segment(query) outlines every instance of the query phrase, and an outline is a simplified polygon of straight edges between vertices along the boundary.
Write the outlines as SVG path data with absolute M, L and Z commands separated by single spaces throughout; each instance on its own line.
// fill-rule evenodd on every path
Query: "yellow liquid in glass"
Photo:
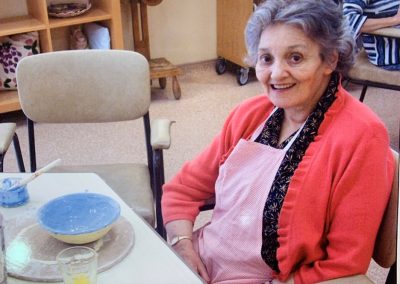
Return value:
M 84 274 L 77 274 L 79 275 L 74 275 L 72 279 L 73 280 L 68 283 L 72 284 L 91 284 L 91 282 L 88 276 Z

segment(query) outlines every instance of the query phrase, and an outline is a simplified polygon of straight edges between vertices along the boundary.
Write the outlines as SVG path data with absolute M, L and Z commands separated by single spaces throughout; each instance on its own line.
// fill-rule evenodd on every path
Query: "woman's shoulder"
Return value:
M 248 137 L 255 129 L 258 126 L 264 121 L 271 112 L 274 106 L 269 100 L 266 94 L 262 94 L 244 100 L 232 110 L 225 122 L 223 131 L 230 131 L 235 133 L 241 137 Z
M 362 103 L 347 92 L 348 91 L 343 90 L 341 95 L 343 102 L 342 106 L 337 113 L 335 120 L 335 126 L 345 137 L 349 138 L 349 134 L 351 136 L 379 136 L 388 137 L 388 133 L 386 127 L 384 123 L 379 117 L 369 106 L 364 103 Z
M 235 109 L 236 112 L 243 113 L 244 113 L 265 112 L 273 109 L 273 105 L 265 93 L 263 94 L 257 95 L 253 97 L 246 99 L 238 105 Z
M 366 104 L 361 102 L 357 99 L 353 97 L 349 94 L 346 99 L 345 108 L 346 112 L 344 113 L 354 122 L 363 125 L 376 125 L 380 127 L 384 127 L 384 124 L 380 117 Z
M 261 94 L 256 96 L 249 98 L 243 101 L 238 105 L 236 107 L 231 113 L 230 118 L 236 123 L 245 125 L 250 124 L 256 123 L 257 124 L 262 120 L 266 118 L 272 110 L 274 106 L 273 105 L 268 98 L 266 94 Z

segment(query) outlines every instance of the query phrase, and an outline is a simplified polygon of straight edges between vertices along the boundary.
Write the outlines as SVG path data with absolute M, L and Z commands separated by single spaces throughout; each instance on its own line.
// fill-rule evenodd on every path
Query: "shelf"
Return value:
M 42 30 L 46 29 L 46 24 L 31 16 L 27 15 L 25 16 L 21 16 L 2 19 L 0 21 L 0 36 L 4 36 L 22 33 L 35 31 Z
M 69 37 L 68 28 L 77 25 L 94 22 L 100 22 L 109 29 L 111 40 L 111 47 L 117 49 L 124 49 L 123 41 L 120 0 L 91 0 L 92 5 L 91 9 L 79 16 L 64 18 L 53 18 L 48 16 L 47 11 L 47 0 L 0 0 L 0 37 L 36 31 L 39 32 L 40 53 L 69 49 L 68 41 Z M 5 113 L 21 109 L 17 91 L 0 91 L 0 113 Z
M 20 110 L 21 108 L 17 91 L 0 91 L 0 113 L 5 113 L 13 111 Z
M 49 17 L 49 27 L 52 28 L 57 28 L 69 26 L 73 25 L 77 25 L 85 23 L 93 22 L 106 20 L 110 20 L 112 16 L 108 13 L 100 9 L 96 8 L 92 8 L 92 9 L 82 15 L 74 17 L 64 18 L 53 18 Z

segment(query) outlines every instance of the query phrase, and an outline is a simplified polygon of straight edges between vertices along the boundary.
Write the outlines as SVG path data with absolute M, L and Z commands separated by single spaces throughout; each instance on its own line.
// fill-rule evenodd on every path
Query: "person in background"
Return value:
M 394 159 L 391 153 L 387 130 L 378 117 L 367 107 L 351 96 L 341 85 L 341 74 L 347 72 L 354 62 L 354 41 L 347 27 L 340 7 L 331 0 L 269 0 L 259 5 L 249 20 L 245 31 L 249 65 L 255 66 L 256 76 L 266 92 L 244 101 L 231 112 L 222 129 L 209 146 L 195 158 L 185 164 L 176 176 L 163 186 L 162 211 L 170 246 L 208 283 L 315 283 L 325 280 L 366 273 L 370 262 L 376 236 L 390 193 L 394 170 Z M 215 208 L 210 222 L 193 233 L 193 225 L 200 206 L 215 196 Z
M 359 39 L 364 49 L 368 56 L 369 61 L 376 66 L 389 70 L 400 70 L 400 39 L 376 35 L 367 34 L 378 29 L 400 25 L 400 13 L 399 8 L 400 0 L 343 0 L 343 12 L 347 19 L 351 30 L 355 39 Z

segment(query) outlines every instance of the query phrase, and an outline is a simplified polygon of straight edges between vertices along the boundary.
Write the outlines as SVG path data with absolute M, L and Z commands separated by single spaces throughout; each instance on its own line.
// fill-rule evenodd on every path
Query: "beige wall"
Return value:
M 216 0 L 163 0 L 158 6 L 148 6 L 148 18 L 151 58 L 161 57 L 165 57 L 174 64 L 181 64 L 205 61 L 217 58 L 216 44 L 216 35 L 217 31 L 216 22 Z M 127 49 L 133 49 L 133 44 L 130 8 L 130 0 L 121 0 L 122 22 L 123 23 L 125 47 Z M 7 16 L 12 16 L 22 14 L 26 14 L 26 5 L 25 1 L 6 0 L 0 0 L 0 17 L 6 9 L 1 9 L 1 7 L 7 7 Z
M 216 0 L 163 0 L 158 6 L 148 6 L 148 17 L 151 58 L 164 57 L 174 64 L 183 64 L 203 61 L 217 58 L 216 45 Z M 129 0 L 121 0 L 125 45 L 128 50 L 133 48 L 132 32 L 130 15 Z

